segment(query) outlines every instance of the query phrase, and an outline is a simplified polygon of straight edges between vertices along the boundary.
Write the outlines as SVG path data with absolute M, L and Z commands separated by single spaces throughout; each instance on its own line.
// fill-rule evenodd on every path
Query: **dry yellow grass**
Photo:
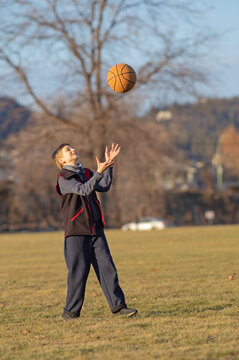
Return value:
M 1 282 L 0 287 L 0 359 L 4 360 L 27 359 L 62 360 L 85 359 L 103 360 L 122 359 L 126 360 L 169 359 L 183 360 L 188 359 L 239 359 L 239 311 L 238 307 L 239 291 L 239 227 L 235 226 L 215 227 L 174 228 L 163 231 L 135 232 L 108 231 L 107 235 L 113 257 L 117 267 L 121 285 L 125 292 L 128 305 L 139 309 L 139 313 L 131 319 L 112 316 L 92 269 L 88 282 L 84 307 L 81 318 L 71 322 L 61 321 L 61 314 L 65 299 L 67 274 L 63 256 L 63 232 L 43 233 L 1 234 L 0 239 L 1 254 L 0 265 Z

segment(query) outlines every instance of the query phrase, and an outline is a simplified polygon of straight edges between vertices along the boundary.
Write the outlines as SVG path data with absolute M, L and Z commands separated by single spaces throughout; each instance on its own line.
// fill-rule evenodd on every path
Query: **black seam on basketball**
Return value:
M 128 71 L 130 72 L 125 72 L 120 75 L 128 74 L 131 73 L 129 74 L 134 73 L 136 72 L 133 71 Z
M 129 65 L 126 64 L 122 67 L 121 72 L 122 75 L 123 69 L 127 66 Z
M 107 82 L 111 81 L 113 78 L 118 76 L 119 75 L 115 75 L 113 76 L 109 79 L 107 79 Z
M 117 81 L 116 80 L 116 76 L 115 78 L 114 89 L 115 92 L 115 88 Z
M 125 92 L 126 91 L 120 78 L 120 76 L 119 77 L 119 80 L 124 91 Z M 116 64 L 116 69 L 118 74 L 119 76 L 120 74 L 119 75 L 118 69 Z
M 124 77 L 123 73 L 122 76 L 124 79 L 125 80 L 127 80 L 127 82 L 134 84 L 136 83 Z
M 127 82 L 132 84 L 135 85 L 135 82 L 133 82 L 129 80 L 127 80 Z
M 115 77 L 120 77 L 121 75 L 122 74 L 115 75 L 114 73 L 114 76 L 113 76 L 109 79 L 106 80 L 109 81 L 113 79 Z
M 123 79 L 127 81 L 133 83 L 131 84 L 135 84 L 135 81 L 130 80 L 124 77 L 124 75 L 122 75 Z
M 127 72 L 123 74 L 117 75 L 116 76 L 113 72 L 111 73 L 115 75 L 111 77 L 112 78 L 107 79 L 107 82 L 111 81 L 114 77 L 119 77 L 120 75 L 124 77 L 125 74 L 133 74 L 136 72 Z M 128 80 L 127 78 L 126 80 Z
M 112 78 L 108 79 L 107 80 L 108 85 L 112 88 L 115 87 L 116 79 L 116 78 L 114 75 Z M 110 83 L 110 81 L 111 83 L 114 78 L 115 80 L 114 86 L 113 84 L 111 87 Z
M 109 70 L 108 73 L 112 73 L 114 75 L 109 79 L 107 79 L 107 82 L 111 81 L 116 75 L 115 74 L 113 71 Z
M 108 73 L 111 72 L 114 76 L 111 77 L 113 78 L 107 79 L 108 84 L 109 82 L 109 81 L 113 79 L 115 77 L 115 73 L 113 71 L 109 70 Z

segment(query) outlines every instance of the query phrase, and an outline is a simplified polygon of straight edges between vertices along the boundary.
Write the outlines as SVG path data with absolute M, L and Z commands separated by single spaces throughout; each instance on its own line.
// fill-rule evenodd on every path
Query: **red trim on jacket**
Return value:
M 83 212 L 84 208 L 82 208 L 75 216 L 71 218 L 71 221 L 75 221 L 73 220 Z

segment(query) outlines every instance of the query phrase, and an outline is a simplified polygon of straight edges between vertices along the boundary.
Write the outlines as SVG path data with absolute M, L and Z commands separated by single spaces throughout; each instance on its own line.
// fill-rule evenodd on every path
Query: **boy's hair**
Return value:
M 53 151 L 52 158 L 53 160 L 56 165 L 59 169 L 62 169 L 62 165 L 60 164 L 59 159 L 63 158 L 62 157 L 62 149 L 66 146 L 70 146 L 70 144 L 66 143 L 62 143 L 64 144 L 60 144 L 54 152 Z

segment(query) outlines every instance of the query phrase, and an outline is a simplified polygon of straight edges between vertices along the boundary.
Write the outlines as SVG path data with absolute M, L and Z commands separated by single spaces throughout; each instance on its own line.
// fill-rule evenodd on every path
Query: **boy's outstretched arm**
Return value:
M 105 192 L 109 190 L 111 186 L 112 182 L 113 172 L 113 167 L 111 166 L 103 173 L 102 177 L 97 183 L 95 187 L 95 191 L 100 192 Z
M 63 195 L 67 193 L 73 193 L 84 196 L 89 195 L 91 192 L 96 191 L 104 192 L 109 190 L 112 180 L 112 167 L 115 163 L 115 159 L 117 155 L 118 155 L 120 151 L 120 147 L 113 144 L 110 152 L 106 146 L 105 154 L 107 151 L 105 162 L 101 162 L 96 156 L 97 166 L 97 171 L 87 182 L 83 183 L 73 178 L 67 179 L 59 178 L 59 183 L 60 189 Z M 105 174 L 105 170 L 107 170 Z
M 74 178 L 64 179 L 63 177 L 59 177 L 58 183 L 59 183 L 60 190 L 63 196 L 64 195 L 70 193 L 79 194 L 77 195 L 85 196 L 89 195 L 94 191 L 95 191 L 97 184 L 101 179 L 103 175 L 96 172 L 89 180 L 84 183 L 81 182 Z
M 99 192 L 105 192 L 109 190 L 112 183 L 113 170 L 113 166 L 111 165 L 103 174 L 103 176 L 97 184 L 95 190 Z M 111 149 L 109 151 L 108 146 L 106 146 L 105 151 L 105 159 L 107 163 L 109 163 L 113 161 L 113 163 L 114 165 L 116 161 L 115 160 L 119 153 L 120 153 L 121 147 L 117 144 L 112 143 Z

